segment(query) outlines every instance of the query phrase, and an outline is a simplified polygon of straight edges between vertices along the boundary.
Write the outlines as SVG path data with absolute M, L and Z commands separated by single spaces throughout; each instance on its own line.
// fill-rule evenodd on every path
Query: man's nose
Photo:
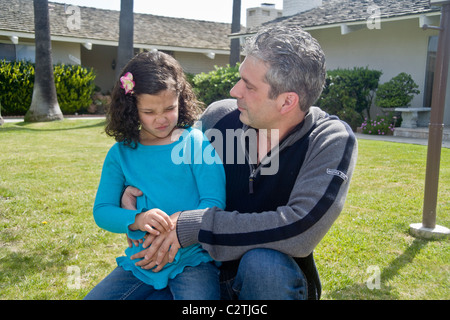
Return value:
M 241 98 L 241 92 L 240 88 L 242 81 L 243 80 L 239 80 L 233 87 L 230 91 L 230 95 L 235 98 Z

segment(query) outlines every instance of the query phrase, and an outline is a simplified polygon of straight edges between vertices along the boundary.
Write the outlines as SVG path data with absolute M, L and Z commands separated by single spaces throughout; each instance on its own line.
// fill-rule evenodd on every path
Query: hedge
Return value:
M 215 70 L 208 73 L 201 73 L 194 76 L 192 80 L 193 89 L 199 99 L 207 106 L 213 102 L 228 98 L 231 98 L 229 93 L 232 87 L 237 83 L 240 78 L 239 69 L 239 63 L 235 66 L 231 68 L 228 64 L 226 67 L 219 67 L 215 66 Z
M 363 121 L 365 114 L 370 114 L 370 107 L 382 73 L 381 71 L 371 70 L 366 67 L 356 67 L 352 69 L 341 69 L 331 70 L 327 72 L 326 83 L 322 94 L 316 104 L 328 113 L 337 115 L 343 120 L 347 122 L 355 130 Z M 237 82 L 240 78 L 239 71 L 239 63 L 234 67 L 215 67 L 215 70 L 208 73 L 202 73 L 194 76 L 192 80 L 194 90 L 199 98 L 206 106 L 216 101 L 230 97 L 229 91 Z
M 31 104 L 34 83 L 35 65 L 34 63 L 24 61 L 8 62 L 4 60 L 0 60 L 0 102 L 3 116 L 20 115 L 25 115 Z M 58 101 L 63 114 L 72 114 L 87 109 L 92 102 L 92 96 L 95 90 L 95 86 L 94 81 L 96 76 L 93 70 L 79 65 L 72 65 L 58 64 L 54 66 L 54 78 Z
M 370 115 L 370 109 L 372 101 L 379 84 L 379 79 L 382 74 L 382 71 L 371 70 L 366 67 L 356 67 L 352 69 L 344 69 L 328 70 L 326 81 L 322 94 L 316 104 L 318 106 L 330 114 L 337 115 L 340 119 L 345 121 L 355 130 L 362 123 L 364 118 Z

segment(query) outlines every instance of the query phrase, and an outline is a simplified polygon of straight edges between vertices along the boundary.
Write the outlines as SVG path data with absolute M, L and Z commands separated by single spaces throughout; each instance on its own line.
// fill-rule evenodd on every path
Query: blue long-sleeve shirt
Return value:
M 178 140 L 167 145 L 146 146 L 138 143 L 135 149 L 120 143 L 114 144 L 108 153 L 104 162 L 101 178 L 94 205 L 94 218 L 98 226 L 108 231 L 116 233 L 127 233 L 131 239 L 142 239 L 145 233 L 141 231 L 130 231 L 128 226 L 135 222 L 135 216 L 145 209 L 158 208 L 170 215 L 179 211 L 214 207 L 225 208 L 225 176 L 220 157 L 216 154 L 210 143 L 200 130 L 190 128 L 185 129 Z M 187 266 L 195 266 L 203 262 L 212 261 L 208 253 L 198 245 L 180 248 L 174 262 L 165 266 L 161 271 L 157 273 L 134 266 L 137 261 L 129 259 L 132 255 L 143 250 L 142 245 L 138 247 L 127 248 L 124 256 L 117 258 L 118 265 L 131 272 L 141 280 L 159 289 L 166 287 L 168 279 L 174 278 L 178 274 Z M 120 207 L 121 194 L 124 187 L 130 185 L 138 188 L 145 194 L 137 199 L 137 210 L 128 210 Z

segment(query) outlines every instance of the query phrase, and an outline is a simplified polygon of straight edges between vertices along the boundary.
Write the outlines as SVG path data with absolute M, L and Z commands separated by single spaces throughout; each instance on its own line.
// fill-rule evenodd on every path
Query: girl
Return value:
M 107 112 L 106 134 L 115 137 L 117 142 L 109 151 L 105 160 L 94 206 L 94 217 L 98 226 L 114 233 L 126 233 L 132 240 L 140 240 L 138 245 L 127 248 L 124 256 L 117 258 L 118 267 L 88 294 L 84 299 L 220 299 L 218 270 L 210 255 L 198 245 L 179 249 L 174 261 L 161 269 L 149 270 L 134 265 L 139 261 L 131 259 L 132 255 L 144 250 L 142 240 L 147 233 L 156 235 L 174 228 L 169 215 L 183 210 L 225 206 L 225 177 L 223 167 L 217 155 L 213 164 L 202 163 L 200 156 L 209 143 L 201 131 L 191 128 L 198 114 L 198 103 L 180 65 L 174 58 L 161 52 L 144 52 L 133 58 L 125 67 L 112 93 L 112 102 Z M 144 192 L 137 202 L 137 210 L 127 210 L 120 207 L 121 191 L 128 185 L 135 186 Z

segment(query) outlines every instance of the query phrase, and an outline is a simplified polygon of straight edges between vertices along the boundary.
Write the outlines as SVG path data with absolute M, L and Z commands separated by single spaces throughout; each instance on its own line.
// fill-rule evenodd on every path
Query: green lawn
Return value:
M 114 141 L 103 133 L 103 120 L 66 120 L 61 122 L 28 124 L 11 122 L 0 127 L 0 166 L 0 299 L 81 299 L 97 283 L 115 267 L 115 257 L 121 255 L 126 245 L 125 237 L 100 230 L 92 219 L 92 207 L 104 157 Z M 358 162 L 344 211 L 330 231 L 316 249 L 315 254 L 323 286 L 323 299 L 450 299 L 450 240 L 427 241 L 414 238 L 408 234 L 409 224 L 421 222 L 426 156 L 426 147 L 422 146 L 364 140 L 360 140 Z M 450 149 L 442 149 L 442 154 L 437 217 L 437 224 L 450 227 Z

